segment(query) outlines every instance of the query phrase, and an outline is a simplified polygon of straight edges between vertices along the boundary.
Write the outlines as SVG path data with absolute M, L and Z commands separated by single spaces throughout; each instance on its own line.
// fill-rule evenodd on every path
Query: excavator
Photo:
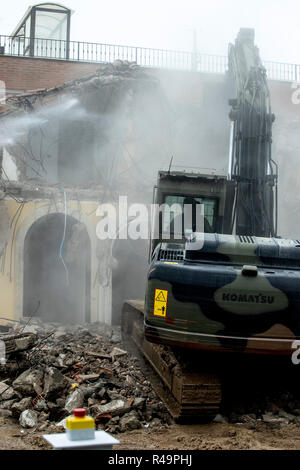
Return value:
M 234 354 L 277 357 L 292 355 L 292 342 L 300 338 L 300 283 L 300 240 L 281 239 L 277 234 L 277 165 L 272 158 L 272 125 L 275 118 L 271 110 L 266 72 L 254 42 L 254 30 L 244 28 L 239 31 L 234 44 L 229 45 L 228 79 L 236 96 L 229 100 L 231 125 L 228 174 L 203 174 L 171 170 L 159 172 L 157 185 L 154 189 L 154 200 L 159 210 L 154 231 L 157 235 L 150 241 L 149 262 L 145 301 L 125 301 L 122 314 L 122 328 L 124 336 L 132 341 L 152 367 L 161 385 L 156 389 L 175 420 L 188 417 L 213 417 L 218 413 L 222 397 L 221 381 L 217 366 L 219 355 Z M 190 207 L 190 216 L 185 218 L 185 205 Z M 180 227 L 175 220 L 179 218 L 183 223 Z

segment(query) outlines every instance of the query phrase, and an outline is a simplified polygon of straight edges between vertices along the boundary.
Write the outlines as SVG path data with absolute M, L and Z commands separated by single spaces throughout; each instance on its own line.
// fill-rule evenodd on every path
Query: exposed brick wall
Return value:
M 51 87 L 62 84 L 68 81 L 86 76 L 95 73 L 101 66 L 101 64 L 48 59 L 39 59 L 23 57 L 0 56 L 0 81 L 4 81 L 6 85 L 6 89 L 10 91 L 29 91 Z M 172 93 L 185 102 L 193 101 L 199 104 L 203 93 L 203 82 L 222 93 L 221 87 L 224 80 L 223 75 L 213 74 L 204 74 L 182 71 L 174 71 L 159 69 L 149 69 L 148 72 L 156 77 L 161 81 L 162 85 L 167 84 L 166 91 L 171 88 Z M 299 106 L 293 104 L 291 98 L 293 90 L 290 83 L 284 82 L 269 81 L 271 97 L 272 108 L 275 114 L 282 113 L 286 114 L 290 113 L 294 115 L 299 113 Z M 210 92 L 206 86 L 206 93 Z
M 7 90 L 26 91 L 44 88 L 50 88 L 54 86 L 63 84 L 64 82 L 85 76 L 94 73 L 100 66 L 100 64 L 65 61 L 46 59 L 38 59 L 19 57 L 0 56 L 0 80 L 5 82 Z

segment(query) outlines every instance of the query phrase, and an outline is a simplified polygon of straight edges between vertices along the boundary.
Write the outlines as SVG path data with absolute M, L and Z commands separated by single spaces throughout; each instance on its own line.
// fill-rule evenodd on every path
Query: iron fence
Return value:
M 50 39 L 6 36 L 7 35 L 0 35 L 0 55 L 16 56 L 78 61 L 84 62 L 108 63 L 117 60 L 125 60 L 131 62 L 135 62 L 139 65 L 144 67 L 169 69 L 178 70 L 191 70 L 204 73 L 223 74 L 227 71 L 227 56 L 222 56 L 188 52 L 117 45 L 86 42 L 74 41 L 67 41 Z M 300 65 L 294 64 L 265 61 L 264 65 L 267 71 L 267 75 L 269 79 L 274 80 L 294 82 L 300 83 Z

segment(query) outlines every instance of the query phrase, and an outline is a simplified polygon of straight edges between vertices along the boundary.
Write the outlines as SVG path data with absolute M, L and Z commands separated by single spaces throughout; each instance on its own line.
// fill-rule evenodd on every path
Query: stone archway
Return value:
M 82 323 L 90 321 L 91 250 L 89 237 L 84 225 L 69 215 L 65 217 L 63 214 L 56 213 L 43 216 L 33 223 L 27 232 L 24 242 L 23 310 L 23 316 L 29 316 L 33 314 L 46 322 Z
M 111 324 L 111 279 L 103 286 L 97 282 L 99 267 L 97 252 L 98 241 L 96 237 L 96 232 L 94 224 L 82 212 L 78 218 L 75 213 L 69 214 L 78 222 L 84 224 L 88 237 L 90 245 L 90 322 L 98 321 Z M 33 224 L 43 217 L 53 214 L 57 214 L 64 215 L 63 205 L 59 203 L 55 209 L 45 205 L 38 207 L 24 219 L 17 232 L 15 242 L 15 316 L 17 320 L 23 317 L 24 299 L 24 245 L 27 234 Z M 110 267 L 105 264 L 109 261 L 105 258 L 100 261 L 100 269 L 106 271 L 110 278 Z

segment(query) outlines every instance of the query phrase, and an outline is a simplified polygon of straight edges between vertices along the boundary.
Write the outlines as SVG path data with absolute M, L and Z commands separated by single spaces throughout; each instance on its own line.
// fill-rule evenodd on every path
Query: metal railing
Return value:
M 198 71 L 203 73 L 224 74 L 227 69 L 228 60 L 226 56 L 202 54 L 200 53 L 195 54 L 191 52 L 157 49 L 107 44 L 35 38 L 21 37 L 15 37 L 0 35 L 0 55 L 16 56 L 78 61 L 84 62 L 108 63 L 117 60 L 126 60 L 130 62 L 134 62 L 143 67 L 162 68 L 166 69 Z M 264 66 L 266 67 L 268 79 L 274 80 L 294 82 L 300 83 L 300 65 L 296 64 L 283 63 L 264 61 Z

